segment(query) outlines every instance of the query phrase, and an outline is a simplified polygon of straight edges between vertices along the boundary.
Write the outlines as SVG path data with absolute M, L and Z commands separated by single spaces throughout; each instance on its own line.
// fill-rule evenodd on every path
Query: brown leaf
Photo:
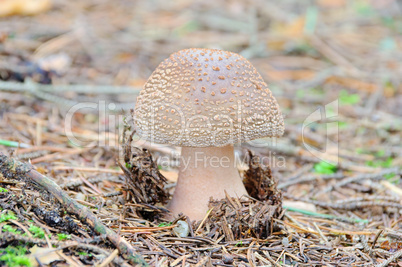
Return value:
M 30 258 L 33 265 L 33 266 L 37 266 L 39 265 L 37 259 L 42 264 L 47 265 L 57 260 L 64 260 L 58 255 L 56 250 L 52 248 L 45 248 L 39 247 L 36 245 L 30 249 L 31 254 L 30 254 L 29 258 Z

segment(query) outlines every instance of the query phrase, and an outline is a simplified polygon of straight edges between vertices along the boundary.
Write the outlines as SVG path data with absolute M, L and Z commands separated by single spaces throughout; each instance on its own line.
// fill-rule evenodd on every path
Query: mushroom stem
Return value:
M 173 214 L 176 215 L 181 212 L 188 216 L 193 220 L 199 220 L 204 217 L 208 208 L 208 203 L 211 196 L 214 199 L 220 199 L 225 198 L 225 190 L 229 196 L 236 197 L 240 197 L 248 194 L 237 169 L 234 154 L 234 149 L 232 145 L 222 147 L 207 147 L 203 148 L 183 147 L 181 154 L 181 162 L 178 180 L 174 194 L 169 207 Z

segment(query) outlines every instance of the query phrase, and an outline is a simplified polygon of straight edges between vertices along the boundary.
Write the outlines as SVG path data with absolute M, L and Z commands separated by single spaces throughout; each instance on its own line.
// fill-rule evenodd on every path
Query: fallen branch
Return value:
M 1 153 L 0 154 L 0 173 L 7 178 L 12 178 L 20 180 L 22 179 L 28 182 L 30 182 L 43 188 L 59 201 L 69 213 L 73 214 L 78 217 L 80 221 L 91 226 L 97 233 L 106 235 L 107 239 L 118 248 L 122 256 L 132 264 L 142 266 L 148 266 L 142 256 L 138 254 L 134 248 L 123 238 L 107 227 L 86 207 L 80 204 L 74 200 L 64 191 L 54 181 L 34 170 L 30 164 L 25 164 L 8 157 Z

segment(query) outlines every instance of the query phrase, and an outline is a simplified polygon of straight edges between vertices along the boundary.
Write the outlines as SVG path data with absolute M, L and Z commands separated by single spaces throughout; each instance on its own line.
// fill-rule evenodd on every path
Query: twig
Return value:
M 118 249 L 115 249 L 102 263 L 97 266 L 100 267 L 105 267 L 114 260 L 116 256 L 117 256 L 119 252 Z
M 327 186 L 329 187 L 324 188 L 322 192 L 325 193 L 332 191 L 334 188 L 338 188 L 354 182 L 358 182 L 362 180 L 369 179 L 379 179 L 383 177 L 384 175 L 392 173 L 400 174 L 401 172 L 400 168 L 395 167 L 393 168 L 388 168 L 376 173 L 365 174 L 361 174 L 354 176 L 350 177 L 339 182 L 332 186 Z
M 129 86 L 89 85 L 52 85 L 40 84 L 32 82 L 21 83 L 15 82 L 8 82 L 0 81 L 0 91 L 12 91 L 16 92 L 19 91 L 26 92 L 39 91 L 56 93 L 73 92 L 87 94 L 135 94 L 133 95 L 139 94 L 140 88 L 131 87 Z
M 378 231 L 372 242 L 371 250 L 375 248 L 375 245 L 378 239 L 383 232 L 384 230 L 382 229 Z
M 25 243 L 29 243 L 41 245 L 46 245 L 47 243 L 47 241 L 43 239 L 33 238 L 34 237 L 23 236 L 23 235 L 10 232 L 4 232 L 0 233 L 0 244 L 3 245 L 15 240 L 20 241 Z M 53 244 L 57 245 L 63 242 L 59 241 L 50 240 L 51 244 Z
M 287 205 L 283 205 L 283 208 L 289 211 L 297 212 L 303 214 L 307 215 L 312 216 L 330 219 L 336 219 L 342 221 L 357 223 L 368 223 L 368 220 L 362 219 L 356 219 L 344 217 L 340 217 L 329 214 L 318 213 L 302 209 L 295 208 L 286 206 Z
M 16 179 L 20 179 L 23 177 L 32 183 L 44 188 L 63 205 L 64 205 L 67 211 L 77 216 L 82 222 L 91 226 L 98 234 L 106 234 L 107 238 L 118 248 L 120 252 L 131 264 L 143 266 L 148 266 L 144 260 L 126 240 L 104 225 L 102 223 L 90 210 L 73 199 L 57 185 L 54 181 L 34 170 L 33 170 L 31 165 L 22 163 L 18 161 L 9 158 L 1 153 L 0 154 L 0 173 L 6 177 L 12 177 Z
M 88 250 L 99 254 L 108 255 L 110 254 L 110 252 L 97 246 L 76 242 L 78 241 L 66 241 L 48 240 L 53 245 L 57 245 L 59 250 L 65 249 L 70 247 L 74 247 L 85 250 Z M 43 239 L 36 238 L 25 236 L 18 234 L 10 232 L 4 232 L 0 234 L 0 244 L 5 244 L 10 242 L 15 241 L 40 245 L 46 245 L 47 241 Z M 115 258 L 113 261 L 119 266 L 123 266 L 126 265 L 121 258 Z
M 369 195 L 367 196 L 354 198 L 350 198 L 336 201 L 335 204 L 340 205 L 340 204 L 344 204 L 352 202 L 369 201 L 367 200 L 374 201 L 380 201 L 378 200 L 385 201 L 394 202 L 398 203 L 400 200 L 397 198 L 390 196 L 379 196 L 375 195 L 371 196 Z
M 278 186 L 279 189 L 282 189 L 292 185 L 297 184 L 309 182 L 319 180 L 337 179 L 341 179 L 345 177 L 346 176 L 342 173 L 336 173 L 334 174 L 318 176 L 309 176 L 301 177 L 297 179 L 294 179 L 290 181 L 282 183 L 281 182 Z
M 277 267 L 280 267 L 280 265 L 276 262 L 273 260 L 268 251 L 263 251 L 263 252 L 266 256 L 269 262 L 273 265 Z
M 395 231 L 391 231 L 387 233 L 387 236 L 394 239 L 401 240 L 402 240 L 402 233 L 400 233 Z
M 354 210 L 359 208 L 376 206 L 383 207 L 389 207 L 393 208 L 402 209 L 402 205 L 398 203 L 388 202 L 379 202 L 372 200 L 374 201 L 362 201 L 345 203 L 341 204 L 327 203 L 322 202 L 313 200 L 294 197 L 292 197 L 287 194 L 286 196 L 296 200 L 301 201 L 307 202 L 324 208 L 328 208 L 346 210 Z
M 366 236 L 365 235 L 361 235 L 359 236 L 361 241 L 361 242 L 363 246 L 363 252 L 371 254 L 372 253 L 372 249 L 368 244 L 368 240 Z
M 53 93 L 60 92 L 72 92 L 90 94 L 127 94 L 138 95 L 140 90 L 139 88 L 126 87 L 118 86 L 103 86 L 81 85 L 49 85 L 39 84 L 29 81 L 24 83 L 8 82 L 0 81 L 0 91 L 25 92 L 30 93 L 40 99 L 59 104 L 65 107 L 71 107 L 78 104 L 80 102 L 55 95 Z M 133 103 L 115 103 L 115 108 L 113 109 L 117 111 L 124 110 L 128 110 L 133 107 Z
M 375 266 L 376 267 L 383 267 L 387 266 L 392 262 L 395 260 L 396 260 L 401 257 L 402 257 L 402 249 L 398 251 L 390 257 L 385 261 Z
M 106 181 L 118 182 L 120 180 L 114 176 L 107 176 L 105 177 L 96 177 L 87 179 L 89 182 L 94 184 L 96 183 L 100 183 Z M 81 180 L 77 180 L 75 181 L 71 181 L 60 186 L 64 189 L 67 188 L 72 188 L 77 187 L 83 185 L 83 181 Z M 109 194 L 111 194 L 110 192 Z
M 312 45 L 326 57 L 330 60 L 337 65 L 341 66 L 348 70 L 349 72 L 354 74 L 357 75 L 361 75 L 362 72 L 357 68 L 347 59 L 342 55 L 340 54 L 334 49 L 322 40 L 319 36 L 315 35 L 311 35 L 310 37 L 310 41 Z

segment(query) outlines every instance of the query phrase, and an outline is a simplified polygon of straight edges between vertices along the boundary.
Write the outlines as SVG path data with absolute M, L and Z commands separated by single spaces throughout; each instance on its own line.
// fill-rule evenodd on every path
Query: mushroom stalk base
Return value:
M 169 205 L 169 208 L 175 216 L 181 212 L 188 216 L 193 220 L 199 220 L 204 218 L 208 209 L 208 203 L 211 196 L 214 199 L 220 199 L 225 198 L 225 190 L 230 197 L 240 197 L 243 195 L 248 195 L 238 171 L 236 165 L 233 146 L 227 146 L 223 147 L 212 147 L 202 148 L 182 147 L 181 162 L 178 180 L 173 197 Z

